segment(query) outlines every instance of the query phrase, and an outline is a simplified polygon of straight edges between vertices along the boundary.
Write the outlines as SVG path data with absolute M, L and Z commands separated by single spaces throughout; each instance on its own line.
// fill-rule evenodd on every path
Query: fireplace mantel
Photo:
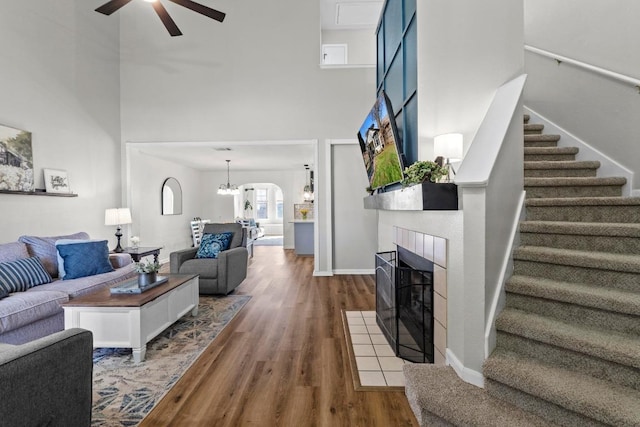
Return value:
M 457 185 L 452 183 L 437 183 L 425 182 L 420 185 L 416 185 L 393 191 L 372 195 L 364 198 L 364 205 L 365 209 L 389 210 L 410 211 L 435 210 L 458 210 L 458 198 Z

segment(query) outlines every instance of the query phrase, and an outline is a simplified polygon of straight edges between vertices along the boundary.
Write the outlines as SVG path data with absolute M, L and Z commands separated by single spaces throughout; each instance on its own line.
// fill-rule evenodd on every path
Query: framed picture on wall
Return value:
M 33 159 L 32 156 L 32 136 L 30 132 L 1 125 L 0 126 L 0 190 L 23 191 L 30 192 L 34 190 Z
M 53 193 L 70 193 L 69 180 L 68 181 L 67 171 L 63 170 L 53 169 L 43 169 L 44 175 L 45 186 L 46 192 Z

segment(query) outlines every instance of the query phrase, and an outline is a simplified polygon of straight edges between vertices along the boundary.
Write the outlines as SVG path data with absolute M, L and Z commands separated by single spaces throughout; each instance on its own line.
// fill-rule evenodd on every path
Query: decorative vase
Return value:
M 307 219 L 307 213 L 302 213 L 302 219 L 305 220 Z
M 138 283 L 139 287 L 145 287 L 150 285 L 156 282 L 157 278 L 157 272 L 153 272 L 149 273 L 139 273 L 138 276 Z

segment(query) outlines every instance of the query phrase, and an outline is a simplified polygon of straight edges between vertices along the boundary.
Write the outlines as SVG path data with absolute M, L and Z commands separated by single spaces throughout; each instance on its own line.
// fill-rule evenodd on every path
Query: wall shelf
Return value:
M 26 195 L 46 196 L 59 197 L 76 197 L 79 195 L 75 193 L 49 193 L 45 191 L 22 191 L 4 190 L 0 190 L 0 194 Z
M 364 198 L 364 209 L 392 210 L 407 211 L 438 210 L 458 210 L 458 198 L 457 185 L 452 183 L 437 183 L 425 182 L 420 185 L 416 185 L 397 190 L 372 195 Z

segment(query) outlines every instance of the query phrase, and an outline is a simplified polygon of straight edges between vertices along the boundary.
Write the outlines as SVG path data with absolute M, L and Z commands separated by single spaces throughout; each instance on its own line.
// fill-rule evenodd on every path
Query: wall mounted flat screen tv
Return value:
M 358 139 L 371 189 L 379 189 L 401 181 L 403 177 L 403 168 L 400 142 L 391 104 L 384 92 L 381 92 L 373 107 L 365 119 L 358 133 Z

